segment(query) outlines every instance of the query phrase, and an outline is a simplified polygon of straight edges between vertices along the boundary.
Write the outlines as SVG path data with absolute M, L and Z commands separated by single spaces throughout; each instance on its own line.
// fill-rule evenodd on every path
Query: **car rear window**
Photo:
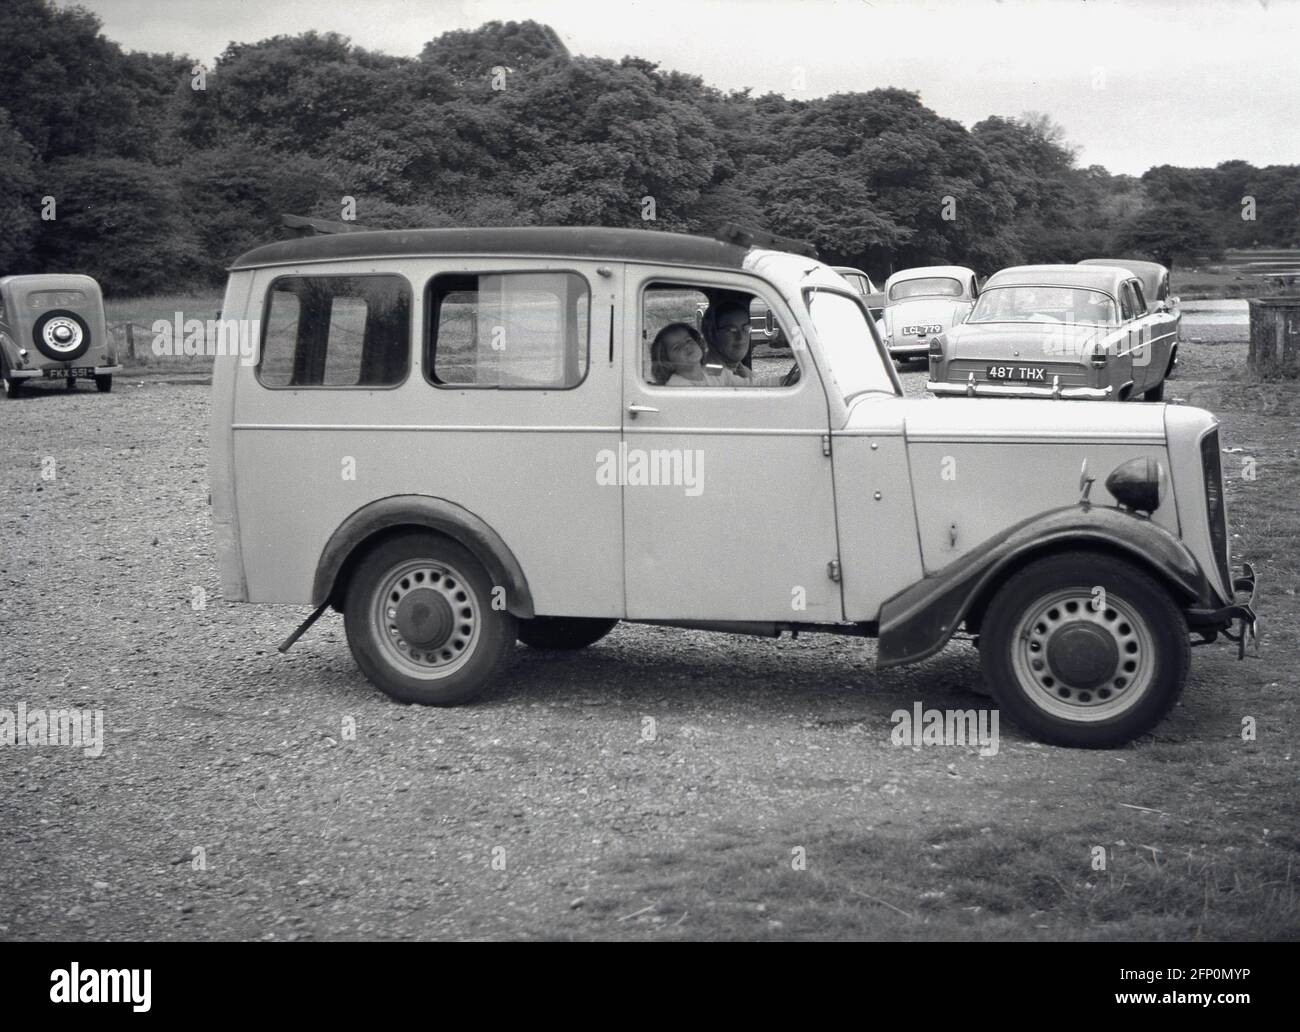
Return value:
M 889 290 L 889 300 L 896 301 L 916 297 L 962 297 L 963 287 L 959 280 L 947 277 L 924 277 L 895 283 Z
M 285 276 L 271 283 L 264 318 L 262 351 L 257 372 L 261 384 L 274 388 L 325 387 L 387 387 L 401 383 L 407 376 L 410 360 L 411 291 L 406 278 L 394 275 L 358 276 Z
M 1086 288 L 1033 285 L 987 286 L 968 318 L 967 323 L 1008 322 L 1082 323 L 1100 325 L 1117 325 L 1118 315 L 1114 300 L 1103 292 Z
M 435 386 L 512 389 L 564 389 L 576 386 L 585 378 L 589 362 L 590 292 L 585 278 L 573 272 L 514 272 L 442 275 L 434 277 L 428 287 L 429 335 L 426 374 Z

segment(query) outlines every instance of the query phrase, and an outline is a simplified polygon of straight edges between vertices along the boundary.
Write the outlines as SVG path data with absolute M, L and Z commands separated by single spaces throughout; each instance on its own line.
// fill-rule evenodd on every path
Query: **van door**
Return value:
M 776 351 L 749 341 L 750 306 L 767 305 L 788 340 L 794 325 L 791 312 L 774 290 L 747 276 L 718 272 L 686 277 L 650 267 L 626 267 L 622 445 L 614 469 L 623 487 L 626 602 L 627 618 L 681 620 L 836 621 L 844 616 L 836 566 L 838 560 L 827 401 L 821 381 L 805 354 L 796 383 L 781 385 L 787 371 L 801 361 L 789 350 Z M 669 326 L 680 340 L 689 329 L 703 345 L 726 346 L 745 358 L 736 365 L 701 371 L 680 364 L 667 369 L 654 343 Z M 696 312 L 706 309 L 697 331 Z

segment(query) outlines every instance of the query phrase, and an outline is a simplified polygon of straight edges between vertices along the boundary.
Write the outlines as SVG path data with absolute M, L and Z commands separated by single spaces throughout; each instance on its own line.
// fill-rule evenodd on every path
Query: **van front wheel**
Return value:
M 513 649 L 518 623 L 510 613 L 492 607 L 492 584 L 481 563 L 467 549 L 439 535 L 423 531 L 412 531 L 387 539 L 365 557 L 349 583 L 345 606 L 345 630 L 354 659 L 370 681 L 391 697 L 402 702 L 443 706 L 465 703 L 479 696 L 491 683 Z
M 1189 669 L 1189 639 L 1184 615 L 1163 586 L 1129 563 L 1096 553 L 1072 552 L 1042 558 L 1014 574 L 990 601 L 980 632 L 981 663 L 987 685 L 1007 716 L 1041 741 L 1068 746 L 1101 748 L 1119 746 L 1152 729 L 1180 697 Z

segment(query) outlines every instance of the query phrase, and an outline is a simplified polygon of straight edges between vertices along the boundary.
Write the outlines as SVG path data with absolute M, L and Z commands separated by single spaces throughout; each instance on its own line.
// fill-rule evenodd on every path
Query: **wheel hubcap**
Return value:
M 454 616 L 452 608 L 445 596 L 429 588 L 417 588 L 404 595 L 396 607 L 395 623 L 400 637 L 416 646 L 437 648 L 447 641 L 453 626 Z
M 1017 625 L 1012 644 L 1012 667 L 1030 702 L 1052 715 L 1074 721 L 1093 721 L 1111 718 L 1135 705 L 1153 684 L 1157 646 L 1148 622 L 1125 600 L 1110 593 L 1101 606 L 1090 588 L 1073 587 L 1046 594 L 1027 607 Z
M 406 675 L 427 679 L 437 679 L 448 676 L 467 662 L 474 651 L 481 632 L 481 615 L 478 601 L 467 580 L 453 567 L 435 560 L 407 560 L 396 566 L 382 578 L 371 605 L 371 625 L 385 659 Z
M 1047 648 L 1048 665 L 1059 678 L 1082 689 L 1094 688 L 1111 678 L 1116 669 L 1119 653 L 1114 639 L 1099 628 L 1084 622 L 1076 622 L 1061 629 L 1050 638 Z
M 46 344 L 54 350 L 62 353 L 71 352 L 79 346 L 82 340 L 81 328 L 72 320 L 65 318 L 55 318 L 46 324 L 42 332 L 42 336 Z

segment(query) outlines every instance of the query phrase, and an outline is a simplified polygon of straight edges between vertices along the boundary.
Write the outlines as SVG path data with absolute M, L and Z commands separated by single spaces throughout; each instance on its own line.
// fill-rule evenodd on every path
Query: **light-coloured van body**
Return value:
M 726 629 L 839 629 L 881 636 L 880 663 L 906 662 L 937 651 L 963 620 L 976 620 L 1001 579 L 1049 545 L 1095 547 L 1140 564 L 1184 593 L 1188 622 L 1226 627 L 1234 600 L 1221 501 L 1207 505 L 1207 455 L 1218 450 L 1215 420 L 1201 410 L 1163 406 L 1100 406 L 1063 401 L 906 398 L 861 299 L 830 268 L 813 259 L 777 251 L 728 247 L 715 263 L 656 241 L 642 253 L 635 241 L 666 236 L 611 230 L 541 230 L 456 251 L 445 231 L 427 231 L 427 253 L 407 236 L 386 254 L 391 234 L 356 234 L 331 249 L 275 245 L 247 255 L 231 270 L 223 317 L 267 321 L 273 286 L 293 277 L 398 277 L 410 295 L 410 357 L 406 375 L 392 386 L 296 388 L 263 384 L 256 366 L 234 355 L 214 361 L 211 472 L 223 596 L 234 601 L 341 607 L 351 550 L 361 555 L 367 526 L 379 537 L 394 519 L 366 521 L 366 512 L 438 510 L 425 524 L 446 531 L 511 581 L 503 604 L 522 625 L 544 618 L 645 621 Z M 434 278 L 506 273 L 562 274 L 585 298 L 585 374 L 564 389 L 461 389 L 431 382 L 429 340 Z M 745 293 L 768 305 L 790 342 L 799 378 L 786 386 L 715 388 L 658 385 L 644 376 L 649 342 L 647 291 L 675 289 Z M 692 462 L 693 483 L 611 483 L 607 472 L 637 453 Z M 1099 481 L 1124 466 L 1150 470 L 1154 512 L 1136 513 Z

